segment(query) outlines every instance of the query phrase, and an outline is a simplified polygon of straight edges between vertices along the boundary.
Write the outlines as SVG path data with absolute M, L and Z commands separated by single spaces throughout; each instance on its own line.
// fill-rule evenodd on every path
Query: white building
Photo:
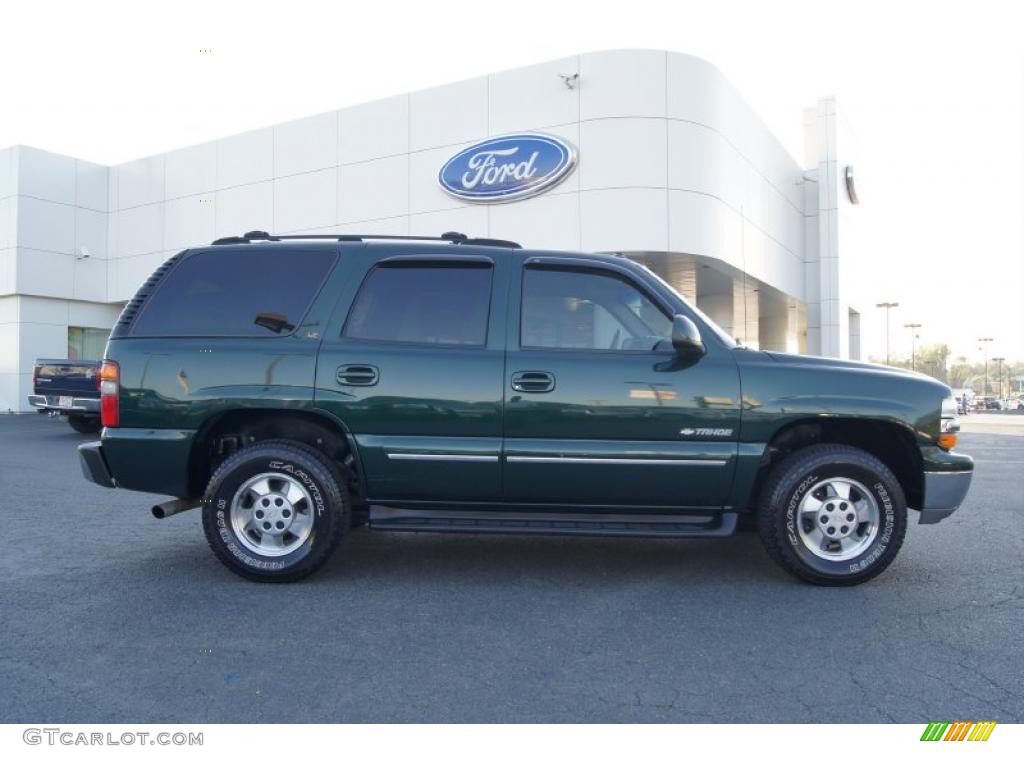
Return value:
M 438 234 L 450 230 L 518 241 L 527 247 L 624 252 L 648 264 L 725 328 L 750 346 L 859 358 L 858 315 L 848 306 L 840 271 L 839 231 L 851 228 L 845 158 L 839 145 L 835 101 L 827 98 L 805 112 L 806 153 L 802 163 L 792 158 L 713 65 L 690 56 L 665 51 L 627 50 L 585 54 L 339 110 L 109 167 L 22 146 L 0 150 L 0 410 L 28 411 L 32 366 L 36 357 L 96 356 L 121 307 L 156 266 L 180 249 L 251 230 L 290 233 Z M 537 132 L 560 137 L 578 149 L 578 164 L 567 178 L 541 195 L 504 204 L 466 203 L 450 196 L 437 184 L 438 171 L 451 156 L 481 139 L 514 132 Z

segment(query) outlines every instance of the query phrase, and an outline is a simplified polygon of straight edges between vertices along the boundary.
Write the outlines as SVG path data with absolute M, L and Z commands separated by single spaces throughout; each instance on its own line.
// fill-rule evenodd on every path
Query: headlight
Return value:
M 960 430 L 960 424 L 957 417 L 958 413 L 957 403 L 955 398 L 950 397 L 942 401 L 941 411 L 939 445 L 947 450 L 955 447 L 957 440 L 957 434 Z

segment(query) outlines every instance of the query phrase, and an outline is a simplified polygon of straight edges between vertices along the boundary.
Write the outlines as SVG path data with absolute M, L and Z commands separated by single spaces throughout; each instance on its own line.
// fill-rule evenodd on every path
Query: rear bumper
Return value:
M 924 501 L 919 520 L 920 524 L 932 524 L 941 521 L 957 510 L 965 498 L 974 475 L 972 470 L 949 472 L 924 472 Z
M 91 413 L 100 414 L 100 399 L 89 397 L 72 397 L 71 405 L 59 405 L 58 396 L 38 395 L 28 395 L 28 403 L 34 408 L 39 410 L 56 411 L 62 413 Z
M 101 441 L 94 441 L 81 444 L 78 447 L 80 462 L 83 474 L 86 479 L 101 486 L 111 488 L 116 487 L 103 453 Z

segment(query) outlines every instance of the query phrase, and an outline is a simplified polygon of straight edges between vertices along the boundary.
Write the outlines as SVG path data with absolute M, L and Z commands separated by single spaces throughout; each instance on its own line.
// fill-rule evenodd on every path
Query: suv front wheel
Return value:
M 339 544 L 348 526 L 350 504 L 345 483 L 338 468 L 323 454 L 303 444 L 285 440 L 274 440 L 255 444 L 232 455 L 216 470 L 207 487 L 202 503 L 204 532 L 214 553 L 232 571 L 251 580 L 265 582 L 295 581 L 309 575 L 323 565 Z
M 836 444 L 821 444 L 798 450 L 781 462 L 770 474 L 762 492 L 757 515 L 759 534 L 770 556 L 786 570 L 808 582 L 820 585 L 851 585 L 864 582 L 880 574 L 892 562 L 902 545 L 907 525 L 906 503 L 902 487 L 888 467 L 871 454 L 853 447 Z

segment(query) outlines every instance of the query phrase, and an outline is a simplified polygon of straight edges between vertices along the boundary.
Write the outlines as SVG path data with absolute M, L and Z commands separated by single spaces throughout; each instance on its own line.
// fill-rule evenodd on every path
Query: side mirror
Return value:
M 675 315 L 673 320 L 671 341 L 676 353 L 681 356 L 700 356 L 706 352 L 706 348 L 701 338 L 700 332 L 692 320 L 683 315 Z

